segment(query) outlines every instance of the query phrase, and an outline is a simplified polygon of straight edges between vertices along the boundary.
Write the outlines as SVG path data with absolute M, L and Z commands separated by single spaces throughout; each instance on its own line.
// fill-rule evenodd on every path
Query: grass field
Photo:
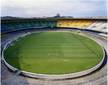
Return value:
M 90 68 L 94 66 L 100 62 L 103 56 L 103 51 L 101 47 L 94 41 L 90 39 L 83 36 L 77 35 L 79 34 L 64 32 L 42 32 L 40 33 L 35 33 L 19 39 L 19 40 L 14 42 L 14 44 L 5 50 L 4 53 L 6 61 L 13 66 L 22 70 L 23 70 L 35 73 L 50 74 L 57 74 L 72 73 L 82 71 Z

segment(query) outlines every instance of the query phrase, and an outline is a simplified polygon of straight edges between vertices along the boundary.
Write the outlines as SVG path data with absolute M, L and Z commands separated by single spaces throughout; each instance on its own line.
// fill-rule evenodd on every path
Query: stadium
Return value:
M 57 18 L 22 18 L 6 19 L 2 19 L 1 24 L 1 32 L 2 60 L 2 82 L 7 85 L 7 83 L 12 82 L 16 82 L 20 85 L 20 82 L 23 82 L 24 85 L 33 85 L 36 83 L 39 85 L 44 85 L 43 83 L 47 83 L 45 85 L 56 85 L 54 84 L 61 85 L 89 85 L 87 84 L 94 85 L 106 85 L 107 79 L 107 70 L 106 66 L 107 60 L 107 54 L 106 50 L 107 36 L 108 31 L 107 30 L 107 19 L 105 18 L 62 18 Z M 13 80 L 16 79 L 16 81 Z

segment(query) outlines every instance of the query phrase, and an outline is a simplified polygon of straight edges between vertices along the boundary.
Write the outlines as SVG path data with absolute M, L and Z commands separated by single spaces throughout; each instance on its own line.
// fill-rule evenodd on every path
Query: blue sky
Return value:
M 54 16 L 58 13 L 62 16 L 66 16 L 83 17 L 100 16 L 104 16 L 108 15 L 106 14 L 107 12 L 106 7 L 107 9 L 106 4 L 107 6 L 106 0 L 2 0 L 2 4 L 1 7 L 2 7 L 1 11 L 1 15 L 4 16 L 10 16 L 27 17 L 37 17 L 50 16 Z

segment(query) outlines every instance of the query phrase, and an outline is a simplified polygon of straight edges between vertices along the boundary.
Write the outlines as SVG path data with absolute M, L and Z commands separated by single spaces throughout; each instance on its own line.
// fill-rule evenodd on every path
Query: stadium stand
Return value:
M 52 28 L 56 26 L 56 21 L 52 20 L 2 20 L 1 25 L 2 30 L 1 28 L 2 33 L 10 32 L 20 30 L 28 29 L 37 28 L 35 29 L 39 28 L 43 28 L 48 27 Z
M 83 29 L 87 27 L 93 23 L 93 20 L 59 20 L 57 24 L 58 27 L 66 27 L 75 28 L 79 28 Z
M 19 30 L 32 29 L 47 28 L 51 28 L 49 29 L 55 28 L 53 29 L 58 28 L 75 28 L 89 30 L 93 31 L 97 31 L 101 32 L 108 33 L 106 25 L 107 25 L 107 20 L 105 19 L 29 19 L 23 20 L 25 19 L 21 19 L 19 20 L 2 20 L 1 25 L 2 30 L 1 28 L 2 33 L 10 32 Z
M 97 21 L 95 22 L 86 29 L 93 30 L 103 32 L 107 32 L 107 23 L 102 21 L 101 22 Z

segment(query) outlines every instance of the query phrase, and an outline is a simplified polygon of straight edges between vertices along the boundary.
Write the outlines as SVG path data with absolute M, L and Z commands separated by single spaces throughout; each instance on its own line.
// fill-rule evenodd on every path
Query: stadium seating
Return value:
M 2 28 L 1 31 L 4 32 L 9 32 L 13 31 L 26 29 L 37 28 L 49 27 L 54 28 L 52 27 L 56 27 L 56 22 L 54 21 L 25 21 L 21 22 L 23 21 L 17 22 L 18 21 L 14 22 L 7 22 L 3 23 L 2 21 L 1 28 Z
M 107 25 L 106 21 L 104 20 L 105 21 L 101 20 L 87 19 L 65 19 L 51 20 L 47 20 L 43 19 L 45 20 L 28 20 L 22 21 L 24 20 L 20 21 L 22 20 L 16 21 L 2 21 L 1 26 L 1 31 L 4 32 L 9 32 L 19 30 L 37 28 L 35 29 L 48 27 L 52 28 L 55 27 L 59 27 L 63 28 L 61 27 L 68 28 L 75 28 L 84 29 L 91 30 L 95 31 L 106 32 L 108 33 L 106 25 Z
M 82 29 L 86 28 L 94 22 L 90 20 L 59 20 L 57 24 L 58 27 L 64 27 L 77 28 L 82 28 Z
M 103 21 L 99 22 L 100 21 L 97 21 L 95 22 L 86 29 L 93 30 L 103 32 L 107 32 L 107 23 Z

